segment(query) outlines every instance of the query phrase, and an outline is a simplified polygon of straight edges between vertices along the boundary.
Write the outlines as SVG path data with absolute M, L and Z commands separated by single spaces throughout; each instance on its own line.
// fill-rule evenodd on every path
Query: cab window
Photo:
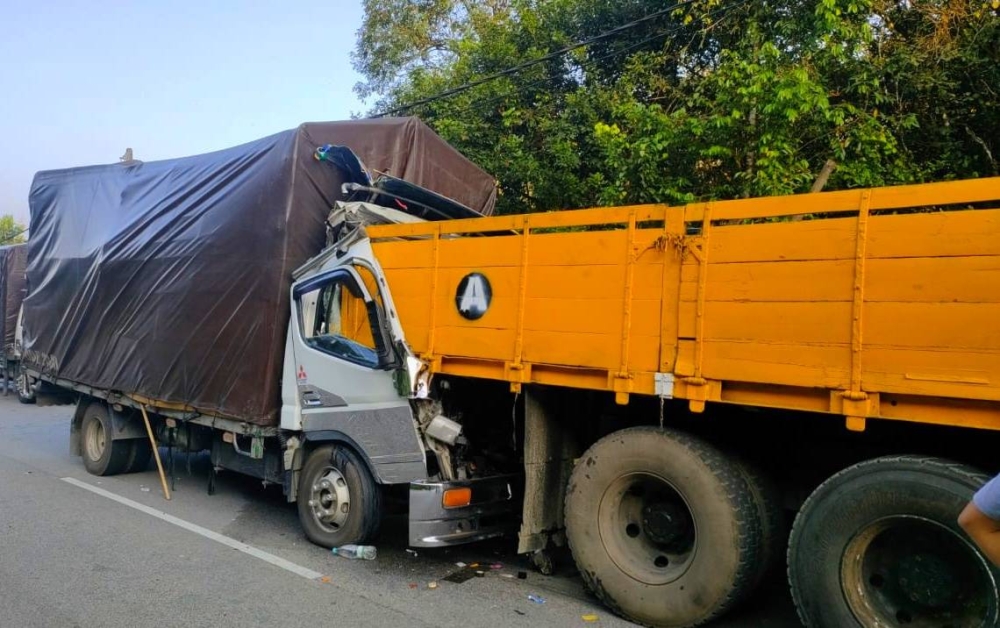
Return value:
M 366 303 L 360 290 L 348 275 L 340 275 L 328 282 L 300 296 L 300 323 L 305 342 L 312 348 L 359 365 L 375 368 L 379 366 L 379 353 L 376 339 L 378 319 L 375 313 L 376 305 Z

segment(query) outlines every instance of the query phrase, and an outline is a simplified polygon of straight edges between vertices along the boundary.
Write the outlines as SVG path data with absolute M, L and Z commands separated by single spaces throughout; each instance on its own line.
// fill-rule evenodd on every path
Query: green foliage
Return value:
M 0 246 L 25 242 L 26 238 L 24 234 L 26 230 L 25 226 L 17 222 L 11 214 L 0 215 Z
M 806 192 L 824 162 L 832 158 L 839 164 L 826 189 L 997 175 L 1000 152 L 1000 3 L 993 0 L 697 0 L 567 54 L 406 111 L 420 116 L 463 153 L 500 178 L 499 211 L 509 213 L 634 202 L 688 202 L 693 200 Z M 373 111 L 382 111 L 433 96 L 670 7 L 655 0 L 365 0 L 366 18 L 360 33 L 354 63 L 366 80 L 356 88 L 362 96 L 375 98 Z

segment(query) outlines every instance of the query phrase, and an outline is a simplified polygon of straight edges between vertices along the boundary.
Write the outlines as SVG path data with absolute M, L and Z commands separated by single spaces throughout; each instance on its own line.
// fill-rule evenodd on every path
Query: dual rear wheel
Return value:
M 567 488 L 565 513 L 568 541 L 581 574 L 592 591 L 614 611 L 643 625 L 668 627 L 699 626 L 724 613 L 752 593 L 781 553 L 784 515 L 775 489 L 762 474 L 687 433 L 649 428 L 632 428 L 611 434 L 593 445 L 578 461 Z M 788 547 L 789 578 L 796 605 L 804 625 L 819 628 L 848 627 L 985 628 L 999 625 L 998 590 L 1000 575 L 957 526 L 957 515 L 986 477 L 966 467 L 934 458 L 899 456 L 863 462 L 831 477 L 812 494 L 797 516 Z
M 90 474 L 101 476 L 107 476 L 141 471 L 147 468 L 152 451 L 150 443 L 144 439 L 113 439 L 111 420 L 106 406 L 98 401 L 88 406 L 84 413 L 81 424 L 81 451 L 85 467 Z

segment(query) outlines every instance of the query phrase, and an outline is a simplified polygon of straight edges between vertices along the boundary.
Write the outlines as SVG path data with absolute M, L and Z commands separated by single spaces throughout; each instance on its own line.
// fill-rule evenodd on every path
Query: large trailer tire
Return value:
M 27 374 L 19 364 L 15 372 L 15 378 L 14 380 L 19 402 L 23 404 L 34 404 L 36 399 L 34 391 L 30 390 Z
M 783 550 L 787 537 L 787 525 L 781 499 L 781 494 L 775 482 L 755 465 L 742 459 L 738 464 L 750 490 L 760 523 L 761 539 L 758 564 L 750 584 L 743 593 L 748 598 L 764 580 L 774 571 L 779 557 L 783 557 Z
M 915 456 L 893 456 L 862 462 L 834 475 L 813 492 L 802 507 L 793 526 L 788 549 L 789 578 L 795 603 L 803 623 L 812 628 L 844 628 L 852 626 L 934 626 L 991 627 L 999 625 L 997 585 L 1000 573 L 974 546 L 957 525 L 958 514 L 987 477 L 968 467 L 940 459 Z
M 341 445 L 328 445 L 317 448 L 309 455 L 301 471 L 297 499 L 300 522 L 309 540 L 318 545 L 330 548 L 352 543 L 365 543 L 375 539 L 380 528 L 382 513 L 382 497 L 380 488 L 367 467 L 357 454 L 349 448 Z
M 144 438 L 139 438 L 126 441 L 129 445 L 129 452 L 128 459 L 121 473 L 132 473 L 144 471 L 148 468 L 149 462 L 152 455 L 152 448 L 148 440 Z
M 698 626 L 720 615 L 744 596 L 744 589 L 751 585 L 760 557 L 761 538 L 760 519 L 752 493 L 738 464 L 701 440 L 677 431 L 640 427 L 618 431 L 596 442 L 577 462 L 568 485 L 565 504 L 567 538 L 576 563 L 586 584 L 609 608 L 627 618 L 649 626 L 666 627 Z
M 109 476 L 118 474 L 124 471 L 129 461 L 132 441 L 124 440 L 112 440 L 112 428 L 107 408 L 103 403 L 93 402 L 85 409 L 81 424 L 81 452 L 85 468 L 89 473 L 99 476 Z

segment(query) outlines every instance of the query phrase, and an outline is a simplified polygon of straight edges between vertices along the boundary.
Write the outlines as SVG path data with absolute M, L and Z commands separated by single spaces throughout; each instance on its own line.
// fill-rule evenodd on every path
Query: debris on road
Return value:
M 517 574 L 517 578 L 521 580 L 526 580 L 527 578 L 527 572 L 523 571 L 518 571 Z
M 470 567 L 464 567 L 453 572 L 445 577 L 443 580 L 457 584 L 463 583 L 476 576 L 476 571 Z
M 594 623 L 599 621 L 599 616 L 595 614 L 585 614 L 581 615 L 581 619 L 586 623 Z
M 349 544 L 338 547 L 331 548 L 331 552 L 335 555 L 351 559 L 355 559 L 374 560 L 377 555 L 377 548 L 373 546 Z
M 504 565 L 503 564 L 498 562 L 499 563 L 493 563 L 490 567 L 491 570 L 499 570 L 503 569 Z
M 546 602 L 545 598 L 534 594 L 528 594 L 528 600 L 537 604 L 545 604 Z
M 412 549 L 407 548 L 405 551 L 406 551 L 406 553 L 410 554 L 414 557 L 416 557 L 418 556 L 418 552 Z
M 438 583 L 433 581 L 428 583 L 427 588 L 430 589 L 437 589 L 438 587 Z

